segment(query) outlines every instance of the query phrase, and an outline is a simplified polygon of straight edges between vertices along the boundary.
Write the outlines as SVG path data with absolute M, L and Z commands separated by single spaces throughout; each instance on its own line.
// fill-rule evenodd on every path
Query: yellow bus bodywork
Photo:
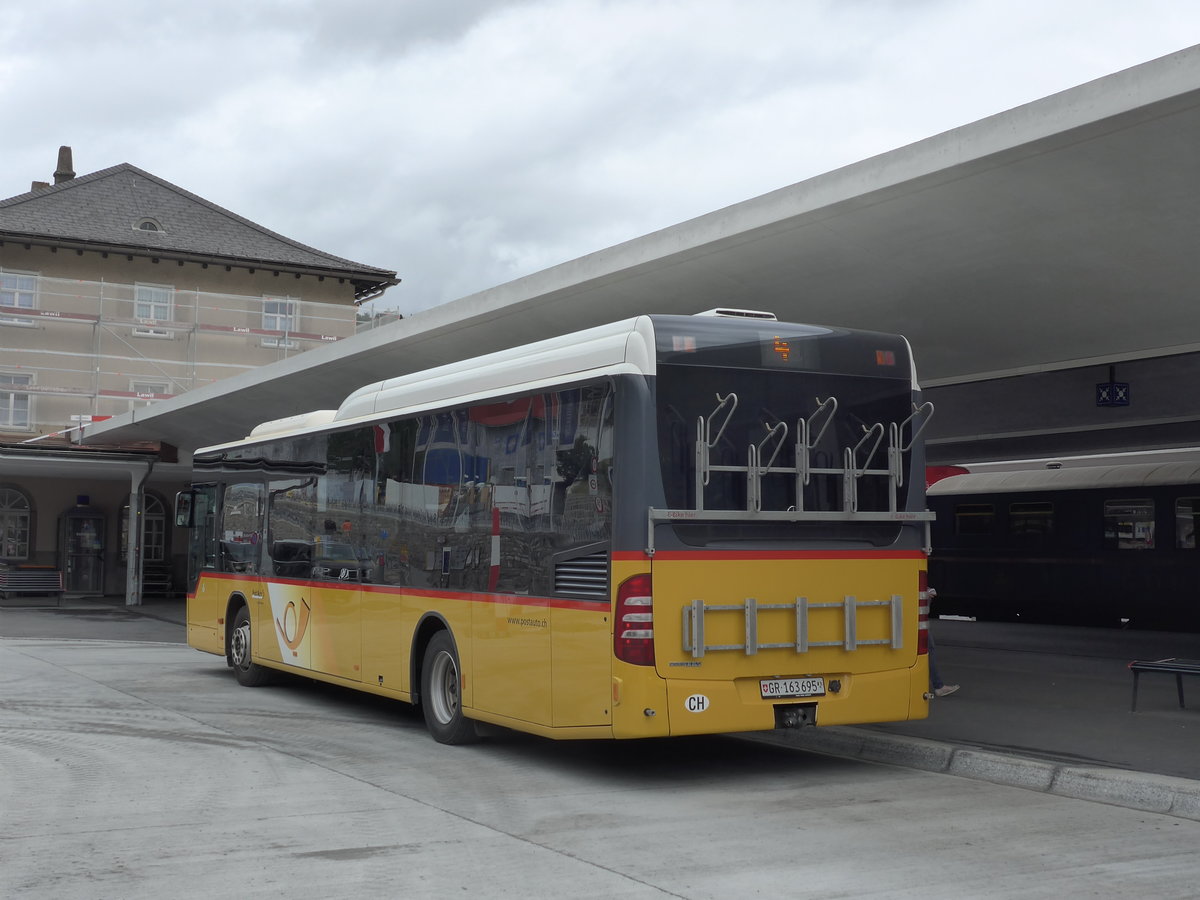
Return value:
M 245 600 L 251 612 L 254 660 L 259 664 L 407 701 L 418 691 L 410 659 L 421 623 L 434 616 L 452 634 L 459 654 L 464 712 L 471 718 L 555 738 L 602 737 L 627 738 L 765 730 L 776 727 L 776 704 L 811 705 L 817 725 L 844 724 L 922 718 L 927 715 L 928 657 L 917 653 L 919 574 L 926 564 L 920 553 L 795 554 L 685 554 L 615 554 L 612 564 L 613 591 L 631 575 L 649 573 L 653 578 L 656 666 L 633 665 L 614 658 L 612 604 L 494 594 L 468 594 L 293 580 L 273 581 L 245 575 L 204 575 L 188 603 L 188 642 L 195 648 L 224 656 L 229 602 Z M 760 679 L 820 676 L 827 687 L 825 696 L 780 700 L 761 697 Z M 740 608 L 705 613 L 704 645 L 737 649 L 687 650 L 683 608 L 696 603 Z M 897 597 L 903 613 L 894 619 L 887 605 L 855 607 L 855 649 L 847 649 L 846 597 L 868 603 Z M 808 605 L 808 652 L 797 653 L 796 597 L 805 597 Z M 746 598 L 755 599 L 757 652 L 747 652 Z M 900 635 L 893 635 L 893 621 L 902 622 Z

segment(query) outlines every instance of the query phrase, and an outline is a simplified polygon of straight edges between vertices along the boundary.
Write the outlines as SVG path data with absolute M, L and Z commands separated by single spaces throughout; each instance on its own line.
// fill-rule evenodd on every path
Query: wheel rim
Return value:
M 458 713 L 460 703 L 459 692 L 459 679 L 456 665 L 451 653 L 442 651 L 434 658 L 431 674 L 431 693 L 430 700 L 434 716 L 440 724 L 449 724 Z
M 249 622 L 243 622 L 234 629 L 231 641 L 231 654 L 234 665 L 240 669 L 245 669 L 250 663 L 250 627 Z

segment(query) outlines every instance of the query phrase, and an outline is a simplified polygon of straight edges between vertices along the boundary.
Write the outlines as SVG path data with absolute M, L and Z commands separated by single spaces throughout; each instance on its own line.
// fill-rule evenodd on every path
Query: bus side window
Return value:
M 194 496 L 191 514 L 192 536 L 189 541 L 187 582 L 189 591 L 195 590 L 202 569 L 215 569 L 218 551 L 217 511 L 216 504 L 217 484 L 201 484 L 194 486 L 191 492 Z
M 228 485 L 225 489 L 221 511 L 219 569 L 224 572 L 254 574 L 258 572 L 261 547 L 263 512 L 263 488 L 262 484 L 244 483 Z
M 367 508 L 373 510 L 377 545 L 371 548 L 375 566 L 371 581 L 392 585 L 422 585 L 423 568 L 415 563 L 426 559 L 422 537 L 426 512 L 427 493 L 417 474 L 418 450 L 421 445 L 423 419 L 410 418 L 380 424 L 372 427 L 377 461 L 373 494 Z M 424 454 L 419 458 L 423 466 Z
M 317 477 L 298 480 L 291 479 L 274 481 L 269 484 L 268 501 L 268 528 L 266 541 L 271 568 L 275 576 L 303 579 L 311 577 L 316 513 Z
M 1196 539 L 1195 534 L 1197 522 L 1200 518 L 1200 498 L 1177 498 L 1175 510 L 1176 532 L 1176 549 L 1196 550 Z
M 217 485 L 204 485 L 205 491 L 200 495 L 198 507 L 196 512 L 197 520 L 202 522 L 202 539 L 200 543 L 202 556 L 199 561 L 202 568 L 215 568 L 217 561 L 218 535 L 217 506 L 216 502 L 217 490 Z

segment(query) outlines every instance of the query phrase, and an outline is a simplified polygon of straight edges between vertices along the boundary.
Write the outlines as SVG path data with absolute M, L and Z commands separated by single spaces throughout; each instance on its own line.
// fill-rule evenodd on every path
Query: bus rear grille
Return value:
M 599 551 L 588 555 L 557 563 L 554 571 L 555 592 L 595 599 L 607 600 L 609 596 L 608 579 L 608 555 L 606 551 Z

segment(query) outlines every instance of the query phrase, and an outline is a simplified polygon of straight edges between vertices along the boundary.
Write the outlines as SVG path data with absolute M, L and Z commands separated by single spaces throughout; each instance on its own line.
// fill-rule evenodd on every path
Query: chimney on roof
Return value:
M 76 174 L 73 169 L 72 150 L 70 146 L 60 146 L 58 154 L 58 165 L 54 175 L 54 183 L 57 184 L 74 179 Z
M 49 182 L 41 181 L 33 181 L 31 185 L 31 192 L 35 192 L 44 189 L 48 188 L 50 186 Z

